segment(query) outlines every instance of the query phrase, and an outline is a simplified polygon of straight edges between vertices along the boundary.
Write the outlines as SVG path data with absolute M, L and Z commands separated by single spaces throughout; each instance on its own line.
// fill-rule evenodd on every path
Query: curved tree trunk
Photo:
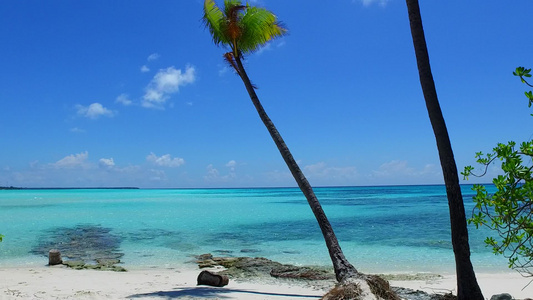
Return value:
M 316 196 L 311 186 L 293 157 L 289 149 L 280 134 L 262 106 L 247 75 L 239 57 L 235 57 L 238 68 L 238 72 L 245 85 L 251 99 L 261 119 L 266 127 L 298 185 L 305 196 L 317 220 L 323 235 L 332 261 L 336 276 L 337 281 L 341 282 L 348 278 L 355 276 L 358 272 L 348 261 L 345 257 L 339 244 L 331 225 Z
M 434 82 L 432 75 L 419 7 L 418 0 L 406 0 L 412 36 L 417 62 L 420 80 L 429 116 L 435 136 L 445 183 L 449 207 L 453 250 L 455 255 L 457 280 L 457 294 L 459 300 L 471 300 L 484 299 L 476 278 L 470 258 L 470 251 L 468 237 L 468 232 L 463 200 L 459 182 L 457 169 L 449 137 L 438 99 Z

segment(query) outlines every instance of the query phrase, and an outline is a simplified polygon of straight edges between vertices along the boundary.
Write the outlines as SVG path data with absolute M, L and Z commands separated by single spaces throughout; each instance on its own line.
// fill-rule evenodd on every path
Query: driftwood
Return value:
M 224 275 L 220 275 L 209 271 L 204 270 L 198 275 L 197 282 L 198 285 L 206 285 L 218 287 L 222 287 L 228 284 L 229 280 L 228 276 Z
M 52 249 L 50 250 L 49 251 L 49 264 L 50 266 L 62 264 L 63 261 L 62 260 L 60 251 L 56 249 Z

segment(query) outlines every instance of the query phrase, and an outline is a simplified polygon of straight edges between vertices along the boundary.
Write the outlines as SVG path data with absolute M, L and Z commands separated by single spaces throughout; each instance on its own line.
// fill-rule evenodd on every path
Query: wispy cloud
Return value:
M 224 65 L 220 66 L 220 67 L 218 72 L 219 76 L 224 76 L 230 69 L 227 65 Z
M 156 60 L 160 58 L 160 54 L 156 53 L 154 53 L 150 54 L 147 58 L 147 61 L 152 61 Z
M 349 166 L 345 167 L 335 167 L 329 166 L 323 162 L 318 162 L 318 163 L 304 166 L 304 170 L 305 174 L 311 179 L 322 184 L 331 184 L 337 182 L 340 184 L 353 184 L 359 177 L 358 170 L 354 167 Z
M 75 128 L 71 128 L 70 131 L 70 132 L 77 133 L 85 133 L 85 130 L 81 129 L 77 127 L 73 127 Z
M 92 119 L 97 119 L 101 116 L 112 117 L 116 114 L 114 112 L 104 107 L 102 104 L 98 103 L 93 103 L 88 106 L 76 105 L 77 113 L 80 116 L 86 117 Z
M 237 164 L 235 160 L 230 160 L 225 166 L 229 168 L 233 171 L 235 168 L 235 167 Z
M 409 166 L 408 162 L 403 160 L 392 160 L 392 161 L 384 163 L 376 170 L 372 171 L 370 178 L 377 179 L 381 182 L 397 183 L 414 182 L 421 182 L 425 183 L 430 182 L 439 182 L 442 178 L 442 170 L 433 164 L 427 164 L 420 168 L 416 168 Z
M 101 158 L 99 161 L 99 167 L 105 169 L 110 169 L 114 167 L 115 165 L 113 158 L 105 159 L 107 158 Z
M 178 167 L 184 164 L 185 162 L 186 161 L 182 158 L 177 158 L 179 157 L 172 158 L 171 154 L 166 154 L 159 157 L 155 154 L 154 153 L 150 153 L 146 158 L 147 161 L 152 163 L 158 166 L 169 167 Z
M 142 107 L 153 108 L 158 108 L 162 109 L 170 94 L 178 92 L 180 87 L 195 82 L 195 68 L 192 66 L 187 66 L 185 72 L 182 72 L 181 69 L 175 69 L 173 66 L 166 69 L 161 69 L 154 77 L 147 87 L 142 102 Z
M 370 6 L 374 4 L 378 4 L 378 5 L 383 7 L 387 5 L 387 3 L 391 0 L 357 0 L 359 1 L 366 7 Z
M 140 71 L 144 73 L 149 72 L 150 70 L 148 66 L 147 65 L 143 65 L 142 67 L 141 65 Z
M 51 164 L 54 168 L 63 169 L 68 169 L 73 168 L 84 167 L 88 166 L 87 162 L 88 158 L 88 152 L 86 151 L 81 153 L 69 155 L 63 158 L 52 164 Z
M 224 175 L 221 175 L 218 169 L 217 169 L 211 164 L 208 165 L 206 169 L 207 171 L 206 175 L 204 177 L 205 181 L 208 182 L 212 183 L 229 182 L 235 179 L 237 176 L 235 172 L 235 167 L 237 166 L 237 162 L 234 160 L 230 160 L 229 162 L 224 165 L 228 168 L 228 173 Z
M 265 52 L 273 50 L 273 47 L 280 48 L 284 46 L 285 46 L 286 43 L 283 39 L 275 42 L 270 42 L 266 44 L 257 51 L 258 56 L 259 55 Z
M 133 102 L 129 97 L 127 94 L 123 93 L 116 98 L 115 102 L 118 103 L 123 104 L 121 105 L 127 106 L 131 105 Z
M 160 56 L 158 53 L 152 53 L 147 57 L 147 61 L 150 62 L 157 60 L 161 57 Z M 150 70 L 150 69 L 147 64 L 145 64 L 140 67 L 140 71 L 143 73 L 149 72 Z

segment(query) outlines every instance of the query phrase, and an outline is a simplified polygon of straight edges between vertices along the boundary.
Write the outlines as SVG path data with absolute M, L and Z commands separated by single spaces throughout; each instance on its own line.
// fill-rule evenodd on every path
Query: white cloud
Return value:
M 222 66 L 221 66 L 218 72 L 219 76 L 223 76 L 231 69 L 228 66 L 224 65 Z
M 166 173 L 162 170 L 151 169 L 150 171 L 150 175 L 149 180 L 158 182 L 167 180 L 167 178 Z
M 144 65 L 142 67 L 141 65 L 140 71 L 144 73 L 149 72 L 150 70 L 148 66 Z
M 207 167 L 207 172 L 204 178 L 207 182 L 228 182 L 233 180 L 237 177 L 235 171 L 236 162 L 233 160 L 229 161 L 225 166 L 229 168 L 229 172 L 225 175 L 221 175 L 219 171 L 211 164 L 210 163 Z
M 225 166 L 230 168 L 234 168 L 236 165 L 236 161 L 234 160 L 230 160 Z
M 160 58 L 160 54 L 156 53 L 151 53 L 153 54 L 150 54 L 147 58 L 148 61 L 152 61 L 156 60 Z
M 70 131 L 70 132 L 77 133 L 83 133 L 86 131 L 77 127 L 73 127 L 75 128 L 71 128 Z
M 304 169 L 305 175 L 321 184 L 333 184 L 337 181 L 337 184 L 354 184 L 359 177 L 359 175 L 355 167 L 329 167 L 326 163 L 322 162 L 318 162 L 318 163 L 310 165 L 305 166 Z
M 128 95 L 123 93 L 116 98 L 115 102 L 118 103 L 125 105 L 123 106 L 128 106 L 132 104 L 133 103 L 132 100 L 130 100 Z
M 277 47 L 275 48 L 280 48 L 284 46 L 285 46 L 286 43 L 284 39 L 281 39 L 281 40 L 269 42 L 260 48 L 258 49 L 257 54 L 259 55 L 263 53 L 264 52 L 273 50 L 273 46 Z
M 258 56 L 259 55 L 266 51 L 270 51 L 272 49 L 271 47 L 271 43 L 268 43 L 266 44 L 260 48 L 259 49 L 257 52 Z
M 360 0 L 363 5 L 364 6 L 366 7 L 371 5 L 375 3 L 383 7 L 386 6 L 389 1 L 390 0 Z
M 101 116 L 105 116 L 110 117 L 114 116 L 114 112 L 102 106 L 102 104 L 98 103 L 93 103 L 88 106 L 77 105 L 76 107 L 78 115 L 92 119 L 96 119 L 100 117 Z
M 442 172 L 440 168 L 433 164 L 426 164 L 420 170 L 409 166 L 407 161 L 399 160 L 394 160 L 383 164 L 376 170 L 372 171 L 371 178 L 378 179 L 379 182 L 400 183 L 408 183 L 412 182 L 427 183 L 434 183 L 442 180 Z
M 211 164 L 210 163 L 207 167 L 207 172 L 206 176 L 204 176 L 205 179 L 209 181 L 219 178 L 219 171 Z
M 187 66 L 185 72 L 182 73 L 181 69 L 175 69 L 173 66 L 166 69 L 161 69 L 154 77 L 147 87 L 146 92 L 143 98 L 142 106 L 150 108 L 162 108 L 171 93 L 172 94 L 178 92 L 180 87 L 195 82 L 195 68 L 192 66 Z
M 102 168 L 106 169 L 110 169 L 114 167 L 115 165 L 113 158 L 105 159 L 107 158 L 101 158 L 99 161 L 99 166 Z
M 65 157 L 58 161 L 52 164 L 53 167 L 62 169 L 65 168 L 69 169 L 70 168 L 84 167 L 87 166 L 88 152 L 86 151 L 78 154 L 73 154 Z
M 178 167 L 184 164 L 185 162 L 183 158 L 177 158 L 179 157 L 173 158 L 170 154 L 166 154 L 159 157 L 153 153 L 149 153 L 151 154 L 147 156 L 146 160 L 158 166 L 171 167 Z

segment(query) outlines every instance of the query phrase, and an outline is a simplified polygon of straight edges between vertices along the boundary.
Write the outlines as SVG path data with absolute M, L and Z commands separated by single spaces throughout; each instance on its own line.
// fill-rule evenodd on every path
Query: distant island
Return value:
M 0 186 L 0 190 L 16 190 L 21 189 L 23 188 L 15 187 L 12 186 L 8 187 Z
M 51 190 L 60 189 L 64 190 L 85 189 L 140 189 L 137 187 L 61 187 L 31 188 L 20 187 L 8 186 L 10 187 L 4 186 L 0 186 L 0 190 Z

